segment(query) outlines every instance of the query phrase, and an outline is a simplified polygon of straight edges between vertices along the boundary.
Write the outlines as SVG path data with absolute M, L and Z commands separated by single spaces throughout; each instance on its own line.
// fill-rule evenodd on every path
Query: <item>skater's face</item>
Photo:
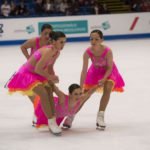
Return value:
M 94 47 L 99 46 L 103 41 L 103 39 L 101 39 L 98 33 L 94 32 L 95 33 L 91 33 L 90 38 L 90 42 L 93 48 Z
M 72 98 L 76 101 L 80 99 L 82 95 L 82 91 L 81 88 L 78 88 L 74 90 L 71 94 Z
M 57 48 L 55 49 L 62 50 L 63 49 L 66 42 L 66 38 L 64 37 L 59 38 L 58 40 L 54 41 L 54 46 Z
M 51 29 L 47 28 L 48 29 L 44 29 L 41 33 L 41 36 L 43 40 L 48 41 L 49 41 L 50 37 L 49 39 L 49 34 L 53 31 Z

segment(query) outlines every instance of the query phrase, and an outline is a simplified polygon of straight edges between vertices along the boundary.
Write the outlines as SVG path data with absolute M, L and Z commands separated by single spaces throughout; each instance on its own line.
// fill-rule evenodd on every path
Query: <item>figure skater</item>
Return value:
M 39 95 L 41 102 L 42 108 L 45 114 L 48 119 L 48 125 L 50 130 L 53 134 L 60 135 L 61 133 L 61 129 L 57 126 L 56 121 L 56 119 L 54 111 L 54 104 L 52 86 L 53 82 L 58 82 L 58 77 L 55 75 L 51 75 L 47 72 L 47 68 L 49 64 L 55 57 L 64 46 L 66 41 L 66 37 L 64 33 L 62 32 L 51 32 L 50 35 L 49 35 L 52 41 L 52 44 L 41 48 L 35 51 L 33 54 L 27 61 L 16 73 L 8 83 L 7 86 L 10 93 L 19 92 L 23 94 L 23 95 L 32 96 L 35 94 Z
M 84 52 L 83 59 L 83 66 L 81 74 L 80 83 L 81 87 L 85 90 L 83 91 L 87 91 L 90 89 L 94 86 L 98 84 L 102 87 L 98 90 L 103 92 L 100 102 L 99 110 L 97 114 L 97 118 L 96 122 L 97 128 L 101 129 L 105 129 L 106 125 L 105 121 L 104 120 L 104 113 L 105 111 L 110 98 L 111 91 L 122 92 L 125 90 L 123 88 L 125 84 L 122 77 L 119 72 L 113 60 L 113 56 L 112 51 L 108 46 L 102 45 L 103 39 L 103 33 L 99 30 L 93 30 L 90 35 L 90 40 L 91 46 Z M 68 117 L 65 121 L 67 126 L 71 126 L 73 121 L 74 117 Z M 88 68 L 89 58 L 92 62 L 92 63 L 88 70 Z
M 53 85 L 53 91 L 56 93 L 57 97 L 54 97 L 55 109 L 56 120 L 58 125 L 60 125 L 62 121 L 63 121 L 66 116 L 73 117 L 79 110 L 79 109 L 84 102 L 91 96 L 98 87 L 98 85 L 93 86 L 88 92 L 84 93 L 82 93 L 82 89 L 81 89 L 80 85 L 76 84 L 71 84 L 68 89 L 69 92 L 67 96 L 64 92 L 62 92 L 54 83 Z M 45 114 L 44 113 L 42 108 L 40 99 L 39 98 L 38 104 L 35 108 L 35 114 L 37 118 L 37 121 L 35 125 L 38 128 L 43 126 L 47 126 L 48 124 L 48 120 Z M 70 126 L 64 125 L 62 126 L 69 128 L 70 128 Z

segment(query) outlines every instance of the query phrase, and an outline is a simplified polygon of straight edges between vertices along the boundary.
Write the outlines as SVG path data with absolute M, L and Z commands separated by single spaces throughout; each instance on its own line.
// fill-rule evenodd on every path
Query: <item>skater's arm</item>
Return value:
M 53 90 L 58 97 L 59 99 L 59 104 L 63 103 L 65 99 L 66 95 L 54 84 L 53 85 Z
M 95 86 L 89 90 L 89 91 L 84 93 L 81 98 L 80 101 L 80 106 L 76 113 L 78 113 L 80 111 L 84 104 L 96 90 L 99 86 L 97 85 Z
M 100 85 L 95 85 L 94 87 L 90 89 L 86 92 L 85 92 L 81 98 L 81 103 L 83 103 L 90 98 L 91 95 L 96 91 L 99 86 Z
M 27 49 L 30 48 L 32 48 L 34 46 L 35 40 L 36 39 L 30 39 L 28 40 L 21 45 L 20 47 L 22 51 L 22 52 L 26 58 L 27 59 L 29 59 L 30 56 Z
M 83 56 L 83 65 L 81 74 L 80 83 L 81 88 L 83 88 L 83 84 L 87 73 L 88 63 L 89 56 L 88 55 L 86 51 Z
M 47 70 L 49 74 L 51 74 L 55 75 L 54 69 L 54 65 L 56 61 L 60 54 L 59 52 L 56 57 L 54 59 L 50 65 L 49 64 Z
M 55 80 L 57 77 L 54 75 L 50 75 L 44 68 L 45 65 L 48 60 L 49 62 L 49 60 L 53 58 L 51 57 L 55 54 L 52 54 L 55 52 L 51 49 L 46 49 L 42 51 L 42 55 L 40 59 L 37 63 L 35 67 L 35 73 L 36 73 L 46 78 L 51 81 Z

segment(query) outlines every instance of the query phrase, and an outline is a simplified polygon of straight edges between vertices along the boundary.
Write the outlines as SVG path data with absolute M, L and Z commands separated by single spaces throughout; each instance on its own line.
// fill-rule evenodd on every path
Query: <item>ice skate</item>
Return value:
M 52 133 L 53 134 L 57 136 L 60 136 L 62 132 L 61 128 L 57 125 L 56 120 L 56 118 L 51 118 L 53 119 L 48 119 L 48 125 L 49 129 Z
M 101 130 L 105 130 L 106 126 L 106 123 L 104 121 L 104 111 L 100 111 L 100 113 L 99 111 L 97 115 L 97 119 L 96 123 L 97 129 Z
M 66 129 L 67 129 L 71 128 L 73 120 L 74 120 L 74 116 L 68 116 L 65 120 L 63 124 L 63 128 Z
M 36 126 L 37 118 L 35 114 L 33 114 L 32 125 L 34 128 Z

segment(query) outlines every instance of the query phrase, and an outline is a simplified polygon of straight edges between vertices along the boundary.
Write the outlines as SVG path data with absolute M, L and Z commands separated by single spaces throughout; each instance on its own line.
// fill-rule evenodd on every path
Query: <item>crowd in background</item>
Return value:
M 150 12 L 150 0 L 121 0 L 125 2 L 125 4 L 126 4 L 131 6 L 131 10 L 134 12 Z
M 102 14 L 106 14 L 110 13 L 107 7 L 107 4 L 105 3 L 101 3 L 101 1 L 99 0 L 1 0 L 0 3 L 0 16 L 1 18 L 14 17 L 27 17 L 46 16 L 61 16 L 80 15 L 87 15 Z M 136 12 L 146 12 L 150 11 L 150 0 L 122 0 L 126 5 L 130 5 L 131 9 L 131 11 Z

